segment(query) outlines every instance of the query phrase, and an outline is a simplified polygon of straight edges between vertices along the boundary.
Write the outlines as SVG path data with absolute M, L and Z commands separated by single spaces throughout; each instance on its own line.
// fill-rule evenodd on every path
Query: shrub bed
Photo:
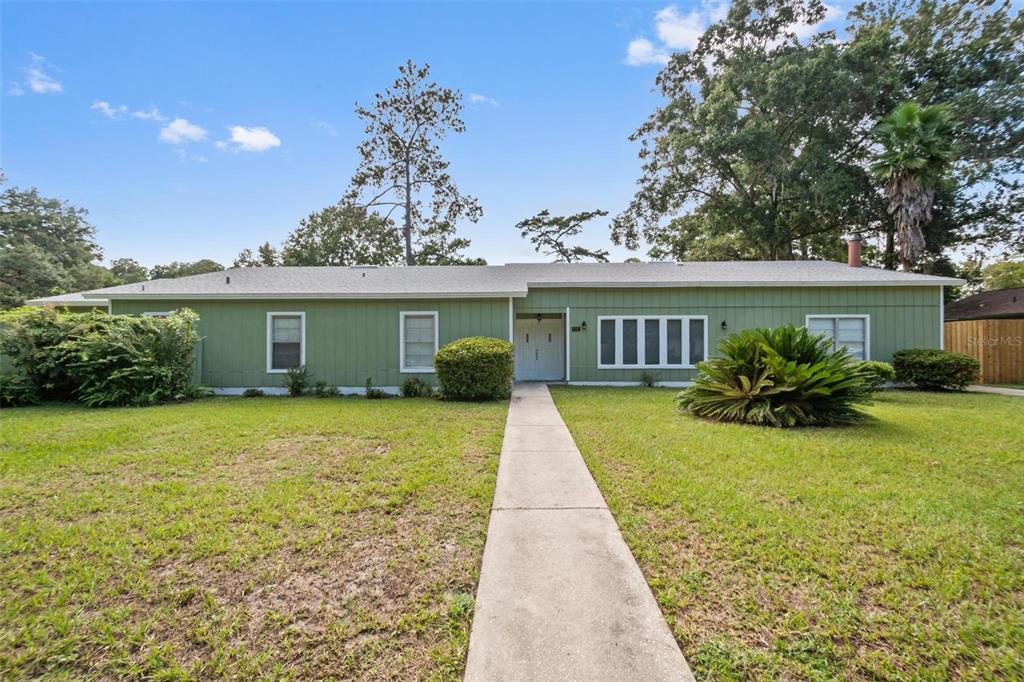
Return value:
M 507 397 L 511 392 L 513 376 L 513 351 L 511 342 L 489 337 L 466 337 L 447 344 L 438 351 L 434 360 L 436 374 L 443 398 L 451 400 L 480 401 Z
M 9 404 L 23 404 L 45 400 L 76 400 L 87 406 L 143 405 L 194 398 L 201 392 L 192 379 L 193 350 L 199 339 L 197 328 L 198 317 L 192 310 L 179 310 L 164 318 L 106 314 L 101 312 L 67 313 L 41 309 L 20 310 L 0 318 L 0 347 L 9 367 L 0 383 L 3 400 Z
M 978 380 L 980 371 L 980 362 L 975 358 L 967 355 L 935 349 L 905 349 L 896 352 L 893 356 L 893 365 L 897 382 L 911 385 L 922 390 L 962 390 L 968 385 Z
M 718 421 L 750 423 L 780 427 L 849 424 L 863 419 L 865 414 L 856 408 L 858 404 L 867 402 L 870 394 L 868 378 L 858 362 L 843 350 L 833 351 L 829 342 L 803 328 L 789 325 L 770 329 L 748 329 L 724 338 L 718 346 L 719 356 L 699 364 L 700 373 L 693 384 L 675 396 L 680 409 L 697 416 Z

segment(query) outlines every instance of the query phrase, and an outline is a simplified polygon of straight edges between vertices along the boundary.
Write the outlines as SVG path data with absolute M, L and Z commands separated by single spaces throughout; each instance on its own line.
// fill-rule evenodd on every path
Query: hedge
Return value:
M 980 362 L 975 358 L 967 355 L 935 349 L 905 349 L 896 352 L 893 356 L 893 365 L 898 383 L 908 384 L 922 390 L 962 390 L 968 385 L 978 380 L 980 372 Z
M 443 399 L 473 401 L 492 400 L 507 397 L 511 392 L 513 376 L 513 348 L 511 343 L 500 339 L 485 337 L 467 337 L 448 343 L 435 354 L 434 366 Z
M 182 309 L 164 318 L 107 314 L 103 312 L 73 313 L 37 308 L 0 316 L 0 349 L 9 367 L 0 380 L 1 400 L 8 404 L 24 404 L 47 400 L 76 400 L 87 406 L 144 405 L 194 398 L 201 392 L 192 379 L 193 350 L 199 340 L 197 329 L 198 317 L 192 310 Z

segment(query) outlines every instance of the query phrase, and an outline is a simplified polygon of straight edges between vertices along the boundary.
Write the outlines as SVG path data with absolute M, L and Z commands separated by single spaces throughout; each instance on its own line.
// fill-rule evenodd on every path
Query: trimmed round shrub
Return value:
M 980 363 L 976 358 L 963 354 L 936 349 L 905 349 L 896 352 L 893 356 L 893 365 L 897 382 L 907 384 L 922 390 L 962 390 L 968 385 L 978 380 L 980 372 Z
M 482 337 L 466 337 L 447 344 L 435 354 L 434 365 L 442 396 L 446 399 L 472 401 L 492 400 L 507 397 L 511 391 L 513 376 L 513 348 L 510 342 L 496 338 Z
M 870 390 L 875 391 L 879 391 L 886 383 L 892 383 L 895 379 L 895 371 L 892 365 L 888 363 L 879 361 L 864 361 L 859 365 Z
M 856 423 L 866 416 L 856 406 L 868 402 L 870 390 L 860 362 L 853 358 L 843 349 L 833 351 L 829 341 L 802 328 L 788 325 L 770 329 L 750 329 L 731 335 L 720 342 L 717 348 L 719 356 L 698 364 L 700 372 L 693 385 L 680 392 L 675 398 L 681 410 L 706 419 L 781 427 L 838 425 Z

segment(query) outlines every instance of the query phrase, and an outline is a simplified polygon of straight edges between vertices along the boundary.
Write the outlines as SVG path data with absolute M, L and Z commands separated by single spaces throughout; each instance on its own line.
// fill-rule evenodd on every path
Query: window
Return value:
M 406 312 L 402 311 L 400 315 L 400 372 L 434 372 L 434 356 L 438 349 L 438 315 L 436 311 L 428 311 Z
M 305 364 L 305 312 L 269 312 L 267 316 L 267 373 L 285 373 L 288 369 L 300 366 Z
M 707 316 L 615 316 L 617 317 L 598 317 L 598 368 L 691 368 L 706 358 Z
M 860 360 L 869 359 L 869 315 L 807 315 L 805 323 L 807 329 L 813 334 L 826 336 L 831 343 L 833 350 L 844 348 L 853 357 Z

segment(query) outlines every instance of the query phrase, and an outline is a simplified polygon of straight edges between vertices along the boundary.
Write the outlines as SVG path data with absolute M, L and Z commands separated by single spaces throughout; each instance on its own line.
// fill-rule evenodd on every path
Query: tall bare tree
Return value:
M 430 65 L 417 66 L 411 60 L 399 67 L 399 75 L 392 86 L 374 95 L 373 105 L 366 107 L 357 104 L 356 113 L 365 123 L 366 139 L 357 147 L 361 160 L 343 202 L 371 209 L 379 206 L 386 221 L 396 211 L 402 212 L 401 231 L 407 265 L 416 265 L 417 255 L 413 250 L 414 239 L 428 229 L 436 230 L 438 225 L 449 225 L 449 232 L 440 236 L 442 244 L 465 242 L 451 239 L 456 222 L 463 217 L 475 223 L 483 213 L 476 199 L 460 192 L 448 172 L 449 162 L 441 155 L 440 142 L 450 133 L 464 133 L 465 125 L 460 116 L 463 106 L 461 93 L 428 80 Z M 436 246 L 427 242 L 421 248 L 437 251 Z

